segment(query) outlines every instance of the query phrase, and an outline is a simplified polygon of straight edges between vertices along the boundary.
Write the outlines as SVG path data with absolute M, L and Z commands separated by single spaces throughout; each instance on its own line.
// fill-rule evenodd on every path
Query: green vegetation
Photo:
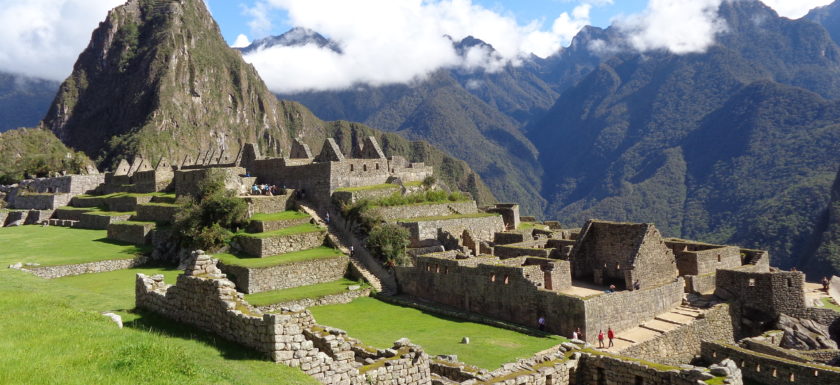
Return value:
M 324 259 L 331 259 L 344 254 L 339 250 L 323 246 L 321 247 L 284 254 L 261 258 L 243 255 L 237 255 L 224 253 L 214 255 L 213 257 L 219 259 L 223 264 L 240 266 L 248 268 L 262 268 L 313 260 Z
M 176 279 L 183 271 L 169 267 L 143 267 L 91 274 L 84 274 L 59 278 L 53 280 L 59 285 L 73 288 L 83 291 L 101 295 L 101 300 L 97 302 L 98 307 L 104 310 L 110 309 L 117 310 L 130 308 L 134 298 L 135 282 L 136 274 L 140 273 L 150 275 L 163 274 L 167 283 L 174 283 Z
M 531 355 L 567 340 L 561 337 L 549 335 L 529 335 L 509 330 L 431 314 L 412 308 L 389 304 L 373 298 L 360 298 L 348 304 L 320 306 L 309 309 L 319 324 L 333 326 L 347 331 L 350 336 L 357 338 L 370 345 L 382 348 L 389 347 L 399 338 L 405 337 L 422 346 L 430 355 L 445 354 L 457 354 L 460 359 L 467 363 L 488 369 L 493 369 L 504 363 Z M 470 338 L 470 344 L 460 344 L 461 339 L 466 336 Z
M 0 258 L 10 261 L 6 265 L 18 262 L 29 263 L 38 263 L 44 266 L 51 266 L 73 264 L 120 259 L 132 259 L 138 255 L 150 252 L 148 247 L 141 247 L 108 240 L 106 230 L 95 230 L 79 229 L 51 226 L 46 227 L 38 226 L 22 226 L 16 227 L 0 228 Z
M 520 226 L 516 229 L 521 230 L 527 230 L 534 229 L 549 230 L 548 226 L 543 224 L 532 222 L 520 222 Z
M 463 219 L 470 218 L 482 218 L 495 216 L 499 216 L 499 214 L 491 213 L 476 213 L 472 214 L 461 214 L 445 216 L 435 216 L 425 217 L 411 218 L 399 219 L 395 222 L 403 222 L 407 223 L 416 222 L 435 221 L 442 220 Z
M 399 185 L 391 184 L 379 184 L 377 185 L 372 185 L 356 187 L 352 187 L 342 188 L 336 189 L 336 191 L 341 192 L 355 192 L 376 190 L 391 189 L 399 189 L 400 187 Z
M 831 298 L 827 297 L 824 297 L 820 299 L 824 307 L 830 309 L 840 312 L 840 305 L 836 304 Z
M 197 195 L 193 197 L 184 197 L 177 203 L 185 207 L 176 213 L 173 224 L 173 228 L 182 245 L 200 248 L 211 251 L 219 248 L 234 234 L 230 231 L 235 227 L 240 227 L 247 221 L 248 205 L 243 199 L 238 197 L 236 191 L 225 189 L 225 173 L 214 168 L 203 181 L 199 182 Z
M 347 292 L 349 286 L 358 285 L 362 285 L 361 283 L 344 278 L 339 280 L 335 281 L 293 288 L 270 291 L 246 295 L 245 298 L 248 303 L 255 306 L 262 306 L 302 299 L 307 298 L 317 298 Z
M 399 206 L 417 204 L 427 204 L 453 202 L 460 202 L 467 201 L 471 199 L 468 195 L 458 192 L 448 193 L 441 190 L 430 190 L 428 191 L 407 195 L 393 194 L 392 196 L 371 201 L 370 205 L 374 207 L 384 207 Z
M 45 177 L 51 172 L 67 171 L 69 173 L 79 173 L 92 163 L 82 152 L 75 152 L 60 142 L 52 132 L 40 129 L 15 129 L 0 134 L 0 154 L 5 154 L 0 159 L 0 184 L 11 184 L 16 183 L 28 176 L 37 177 Z
M 291 235 L 322 231 L 326 231 L 318 225 L 307 223 L 298 225 L 289 227 L 288 227 L 273 231 L 258 233 L 247 233 L 241 232 L 236 235 L 239 236 L 264 239 L 264 238 L 268 238 Z
M 406 248 L 409 244 L 409 234 L 408 230 L 401 226 L 396 224 L 383 224 L 375 226 L 370 232 L 366 242 L 366 247 L 375 256 L 388 266 L 405 266 L 408 262 L 408 257 L 406 253 Z
M 287 220 L 309 218 L 308 214 L 298 211 L 287 211 L 265 214 L 267 213 L 258 213 L 251 216 L 250 219 L 254 221 L 264 221 L 262 222 L 273 221 Z
M 124 216 L 128 215 L 129 216 L 133 216 L 137 214 L 136 212 L 125 212 L 107 211 L 93 210 L 88 213 L 92 215 L 109 216 Z

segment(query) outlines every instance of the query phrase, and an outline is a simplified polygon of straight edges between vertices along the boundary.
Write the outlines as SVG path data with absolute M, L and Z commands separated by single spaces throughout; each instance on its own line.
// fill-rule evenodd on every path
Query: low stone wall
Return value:
M 3 224 L 5 226 L 9 226 L 17 222 L 19 226 L 22 225 L 26 218 L 29 212 L 17 210 L 13 210 L 5 212 L 6 216 L 5 221 Z
M 4 209 L 0 209 L 0 227 L 3 227 L 5 224 L 9 214 L 9 211 Z
M 248 226 L 248 231 L 254 233 L 268 232 L 282 229 L 283 228 L 290 227 L 302 224 L 308 223 L 313 219 L 309 217 L 302 218 L 283 220 L 262 221 L 252 220 Z
M 489 241 L 493 239 L 495 234 L 504 230 L 504 224 L 500 215 L 494 215 L 483 217 L 443 219 L 419 222 L 400 222 L 400 225 L 406 227 L 409 231 L 411 243 L 410 247 L 421 247 L 426 246 L 430 243 L 437 243 L 439 231 L 443 231 L 458 235 L 462 234 L 465 230 L 469 230 L 471 234 L 479 240 Z
M 132 259 L 108 260 L 79 264 L 53 266 L 33 267 L 22 269 L 42 278 L 49 279 L 92 273 L 98 273 L 125 269 L 137 267 L 146 263 L 148 259 L 145 255 Z
M 294 198 L 295 190 L 290 189 L 286 189 L 286 194 L 282 195 L 268 196 L 243 196 L 243 198 L 249 205 L 249 211 L 252 213 L 273 213 L 285 211 L 292 208 L 294 204 Z
M 39 193 L 29 194 L 27 193 L 21 194 L 20 193 L 12 199 L 10 199 L 10 207 L 18 209 L 51 210 L 67 205 L 72 197 L 70 194 L 52 193 Z
M 704 317 L 654 338 L 618 351 L 619 354 L 668 365 L 676 365 L 689 363 L 696 356 L 700 355 L 702 341 L 721 341 L 734 342 L 734 331 L 729 306 L 721 303 L 705 313 Z
M 84 210 L 60 208 L 55 210 L 52 217 L 53 219 L 68 220 L 72 220 L 77 221 L 81 220 L 81 216 L 87 212 L 89 212 Z
M 529 233 L 522 231 L 518 231 L 514 232 L 499 232 L 495 234 L 493 240 L 497 247 L 500 245 L 514 244 L 524 242 L 529 239 L 533 239 L 532 238 Z
M 517 246 L 515 245 L 498 245 L 493 248 L 493 255 L 500 258 L 513 258 L 523 256 L 529 256 L 547 258 L 549 257 L 554 249 L 548 248 L 538 248 Z
M 736 362 L 741 370 L 743 377 L 767 385 L 787 385 L 793 383 L 816 385 L 835 385 L 840 383 L 840 368 L 814 364 L 796 362 L 752 351 L 733 345 L 707 341 L 703 341 L 701 351 L 703 359 L 709 362 L 714 362 L 724 358 L 728 358 Z
M 48 221 L 51 216 L 53 215 L 54 211 L 52 210 L 36 210 L 32 209 L 34 210 L 30 210 L 26 213 L 26 217 L 24 221 L 24 225 L 29 225 L 40 224 L 45 221 Z
M 280 265 L 262 268 L 248 268 L 232 265 L 219 264 L 220 268 L 226 273 L 232 276 L 231 278 L 236 284 L 239 290 L 248 294 L 274 290 L 291 288 L 338 280 L 346 275 L 348 270 L 349 258 L 345 256 L 340 256 L 332 259 L 321 259 Z
M 175 214 L 182 208 L 178 206 L 169 204 L 163 204 L 147 203 L 145 204 L 140 204 L 136 206 L 137 218 L 138 221 L 145 221 L 163 223 L 172 223 Z
M 371 292 L 370 288 L 348 291 L 341 293 L 324 296 L 316 298 L 307 298 L 281 303 L 262 306 L 256 306 L 256 308 L 264 312 L 271 312 L 279 310 L 283 308 L 291 308 L 297 306 L 306 308 L 315 306 L 319 306 L 335 304 L 344 304 L 349 303 L 358 298 L 369 296 Z
M 131 212 L 136 211 L 137 205 L 151 202 L 153 196 L 147 195 L 138 195 L 136 196 L 122 196 L 112 197 L 105 199 L 105 203 L 109 211 L 122 212 Z
M 151 238 L 150 233 L 155 227 L 155 223 L 136 223 L 117 222 L 107 225 L 107 238 L 114 240 L 137 245 L 143 245 L 151 243 Z
M 634 360 L 624 360 L 620 358 L 597 354 L 587 354 L 583 353 L 575 373 L 576 379 L 575 384 L 612 384 L 629 385 L 633 384 L 656 385 L 698 385 L 698 380 L 687 373 L 676 370 L 664 370 L 653 368 Z
M 325 231 L 317 231 L 313 232 L 262 238 L 247 236 L 239 236 L 235 237 L 235 241 L 238 245 L 239 249 L 248 254 L 257 257 L 264 257 L 278 255 L 296 251 L 305 250 L 317 247 L 323 245 L 325 238 Z
M 107 198 L 100 197 L 96 196 L 75 196 L 70 200 L 70 205 L 74 207 L 107 207 L 106 202 Z
M 336 191 L 332 193 L 332 200 L 340 204 L 343 203 L 351 204 L 361 200 L 369 199 L 370 200 L 378 199 L 392 196 L 396 193 L 400 193 L 401 188 L 395 184 L 393 188 L 388 188 L 354 191 Z
M 87 213 L 82 215 L 77 227 L 89 229 L 106 230 L 111 223 L 128 220 L 132 215 L 124 215 L 114 216 L 102 215 Z
M 398 206 L 382 207 L 376 207 L 371 210 L 371 214 L 378 216 L 384 220 L 389 221 L 414 218 L 436 216 L 445 216 L 461 214 L 473 214 L 478 212 L 476 204 L 473 200 L 466 202 L 451 202 L 427 204 L 414 204 Z
M 716 285 L 716 274 L 712 273 L 698 276 L 696 275 L 688 275 L 684 276 L 685 282 L 686 283 L 685 290 L 688 293 L 709 293 L 714 292 Z
M 233 282 L 226 279 L 207 255 L 199 254 L 192 258 L 193 262 L 177 280 L 175 286 L 164 284 L 162 275 L 150 277 L 138 273 L 135 288 L 137 308 L 153 311 L 173 320 L 191 325 L 237 343 L 264 353 L 274 361 L 298 368 L 322 383 L 330 385 L 395 384 L 417 385 L 431 383 L 428 357 L 421 348 L 406 341 L 397 341 L 393 348 L 357 355 L 360 343 L 339 330 L 317 325 L 308 311 L 285 309 L 280 313 L 265 314 L 246 303 L 241 294 L 235 291 Z

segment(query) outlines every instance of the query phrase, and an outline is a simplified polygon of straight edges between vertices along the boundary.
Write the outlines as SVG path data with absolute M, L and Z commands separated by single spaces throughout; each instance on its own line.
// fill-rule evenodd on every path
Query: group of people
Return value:
M 275 185 L 261 184 L 255 184 L 251 187 L 250 194 L 253 195 L 263 195 L 270 196 L 279 195 L 283 195 L 286 187 L 280 188 Z
M 609 342 L 607 347 L 613 347 L 614 345 L 615 332 L 610 328 L 612 327 L 608 327 L 608 332 L 607 330 L 606 337 L 608 338 Z M 599 344 L 599 348 L 604 348 L 604 339 L 605 335 L 603 331 L 604 330 L 599 330 L 598 339 Z
M 605 336 L 608 340 L 608 344 L 607 348 L 614 346 L 614 341 L 616 334 L 612 328 L 609 326 L 606 335 L 603 330 L 599 330 L 597 338 L 599 343 L 599 348 L 605 348 L 604 342 Z M 571 334 L 571 340 L 580 340 L 585 341 L 585 336 L 580 328 L 576 328 Z M 539 330 L 544 332 L 545 328 L 545 316 L 540 316 L 537 321 Z

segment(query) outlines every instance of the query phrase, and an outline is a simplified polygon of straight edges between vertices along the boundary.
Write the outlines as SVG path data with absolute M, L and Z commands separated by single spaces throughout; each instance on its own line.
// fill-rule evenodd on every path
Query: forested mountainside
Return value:
M 824 27 L 830 34 L 834 41 L 840 43 L 840 1 L 836 1 L 833 3 L 822 7 L 816 8 L 809 12 L 805 17 L 806 18 L 818 23 Z
M 26 78 L 22 76 L 0 72 L 0 132 L 21 127 L 35 127 L 43 117 L 55 95 L 58 83 L 46 80 Z
M 818 223 L 813 234 L 812 242 L 802 254 L 803 259 L 799 261 L 799 265 L 814 279 L 834 273 L 840 272 L 840 173 L 839 171 L 831 189 L 831 198 Z

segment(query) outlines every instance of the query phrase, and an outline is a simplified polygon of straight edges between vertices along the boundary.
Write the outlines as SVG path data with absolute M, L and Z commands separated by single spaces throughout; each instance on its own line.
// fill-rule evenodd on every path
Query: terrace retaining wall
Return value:
M 112 223 L 107 226 L 107 237 L 110 239 L 136 245 L 143 245 L 151 243 L 151 232 L 155 227 L 155 223 L 127 223 L 115 222 L 117 223 Z
M 478 212 L 475 201 L 468 201 L 466 202 L 447 202 L 441 203 L 411 204 L 398 206 L 382 207 L 376 207 L 371 210 L 371 214 L 378 216 L 384 220 L 388 221 L 392 221 L 400 219 L 405 219 L 425 217 L 447 216 L 461 214 L 473 214 Z
M 702 341 L 701 353 L 704 360 L 714 362 L 724 358 L 728 358 L 736 362 L 741 370 L 743 377 L 767 385 L 788 385 L 794 383 L 814 385 L 835 385 L 840 383 L 840 369 L 828 366 L 797 362 L 752 351 L 731 345 L 708 341 Z
M 87 263 L 55 266 L 29 267 L 22 269 L 42 278 L 49 279 L 85 274 L 106 272 L 131 268 L 141 266 L 147 262 L 148 258 L 145 256 L 141 256 L 133 259 L 107 260 Z
M 297 306 L 307 308 L 307 307 L 349 303 L 358 298 L 370 296 L 371 288 L 363 288 L 365 289 L 349 290 L 345 292 L 336 294 L 328 295 L 316 298 L 306 298 L 274 304 L 262 306 L 254 306 L 263 312 L 270 312 L 280 310 L 283 308 L 291 308 Z
M 310 285 L 338 280 L 346 275 L 348 270 L 349 258 L 345 256 L 339 256 L 335 258 L 304 261 L 262 268 L 249 268 L 233 265 L 219 264 L 220 268 L 227 274 L 231 275 L 231 279 L 235 282 L 239 290 L 248 294 Z
M 262 238 L 247 236 L 238 236 L 234 238 L 240 250 L 250 255 L 257 257 L 264 257 L 277 255 L 314 248 L 323 245 L 326 235 L 325 230 L 311 232 L 287 235 Z

